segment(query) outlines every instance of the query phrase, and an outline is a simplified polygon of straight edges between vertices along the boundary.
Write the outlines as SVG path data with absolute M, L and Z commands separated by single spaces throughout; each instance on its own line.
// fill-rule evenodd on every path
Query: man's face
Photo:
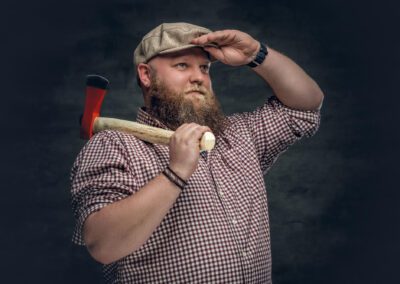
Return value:
M 194 122 L 201 125 L 207 125 L 212 129 L 215 135 L 218 135 L 221 130 L 224 116 L 217 100 L 212 90 L 211 81 L 209 74 L 210 62 L 205 52 L 199 48 L 193 48 L 179 52 L 156 57 L 148 63 L 152 67 L 150 88 L 148 94 L 150 97 L 150 107 L 149 112 L 161 120 L 172 129 L 175 129 L 184 123 Z

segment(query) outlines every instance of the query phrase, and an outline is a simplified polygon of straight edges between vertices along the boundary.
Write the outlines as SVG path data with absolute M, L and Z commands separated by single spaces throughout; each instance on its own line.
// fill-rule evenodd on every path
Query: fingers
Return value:
M 200 45 L 204 45 L 208 43 L 216 43 L 221 46 L 230 43 L 235 40 L 235 35 L 234 31 L 230 30 L 221 30 L 223 31 L 218 31 L 214 32 L 204 35 L 201 36 L 192 40 L 191 43 Z
M 203 35 L 194 39 L 192 39 L 190 43 L 199 45 L 203 45 L 207 43 L 209 43 L 208 35 Z
M 212 132 L 210 128 L 206 126 L 202 126 L 195 123 L 191 123 L 187 124 L 186 123 L 182 125 L 175 131 L 175 134 L 176 138 L 182 141 L 184 141 L 188 144 L 198 144 L 203 134 L 208 131 Z
M 208 127 L 199 125 L 195 123 L 185 123 L 178 128 L 174 133 L 171 138 L 169 145 L 170 161 L 169 165 L 178 175 L 185 180 L 188 180 L 195 170 L 196 170 L 200 155 L 199 156 L 200 144 L 200 139 L 204 132 L 212 130 Z
M 209 131 L 211 132 L 210 128 L 206 126 L 195 125 L 191 128 L 189 128 L 185 134 L 184 139 L 186 139 L 192 143 L 198 145 L 200 140 L 205 132 Z
M 210 53 L 213 57 L 222 62 L 224 62 L 225 58 L 223 51 L 220 49 L 213 47 L 206 46 L 205 48 L 204 46 L 204 50 Z

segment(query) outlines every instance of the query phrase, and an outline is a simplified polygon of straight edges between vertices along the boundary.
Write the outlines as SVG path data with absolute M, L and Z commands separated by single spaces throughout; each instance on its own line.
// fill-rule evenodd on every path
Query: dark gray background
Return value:
M 90 258 L 85 249 L 70 243 L 74 222 L 69 201 L 69 172 L 76 155 L 84 144 L 79 138 L 78 118 L 83 108 L 85 75 L 95 73 L 106 76 L 111 82 L 111 88 L 103 105 L 103 115 L 133 120 L 143 99 L 136 84 L 132 60 L 133 50 L 145 33 L 162 22 L 184 21 L 205 26 L 213 30 L 234 28 L 244 31 L 287 55 L 305 69 L 319 84 L 325 94 L 320 130 L 313 138 L 302 140 L 282 155 L 266 178 L 271 224 L 274 283 L 398 283 L 399 228 L 397 203 L 400 196 L 397 183 L 398 132 L 396 111 L 399 55 L 398 9 L 394 3 L 382 1 L 257 1 L 222 0 L 217 2 L 195 1 L 135 1 L 131 0 L 101 1 L 18 1 L 2 5 L 1 27 L 2 33 L 2 117 L 1 121 L 2 139 L 1 271 L 6 283 L 96 283 L 101 281 L 101 267 Z M 216 63 L 212 68 L 213 86 L 227 114 L 250 110 L 260 105 L 272 94 L 268 86 L 247 67 L 235 68 Z

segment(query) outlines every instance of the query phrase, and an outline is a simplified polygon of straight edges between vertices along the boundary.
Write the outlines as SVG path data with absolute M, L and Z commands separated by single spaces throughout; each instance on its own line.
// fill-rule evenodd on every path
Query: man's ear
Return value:
M 137 67 L 137 73 L 142 85 L 146 88 L 148 88 L 150 87 L 151 77 L 151 69 L 150 65 L 142 63 L 140 63 Z

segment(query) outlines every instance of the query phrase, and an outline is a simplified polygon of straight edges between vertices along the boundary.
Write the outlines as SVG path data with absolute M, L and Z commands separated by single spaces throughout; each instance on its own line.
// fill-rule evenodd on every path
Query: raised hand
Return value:
M 220 47 L 204 46 L 204 49 L 217 59 L 225 64 L 233 66 L 238 66 L 247 64 L 255 58 L 260 48 L 259 42 L 246 33 L 236 30 L 223 30 L 219 31 L 216 31 L 196 38 L 191 41 L 192 44 L 200 45 L 204 45 L 212 43 L 217 45 Z

